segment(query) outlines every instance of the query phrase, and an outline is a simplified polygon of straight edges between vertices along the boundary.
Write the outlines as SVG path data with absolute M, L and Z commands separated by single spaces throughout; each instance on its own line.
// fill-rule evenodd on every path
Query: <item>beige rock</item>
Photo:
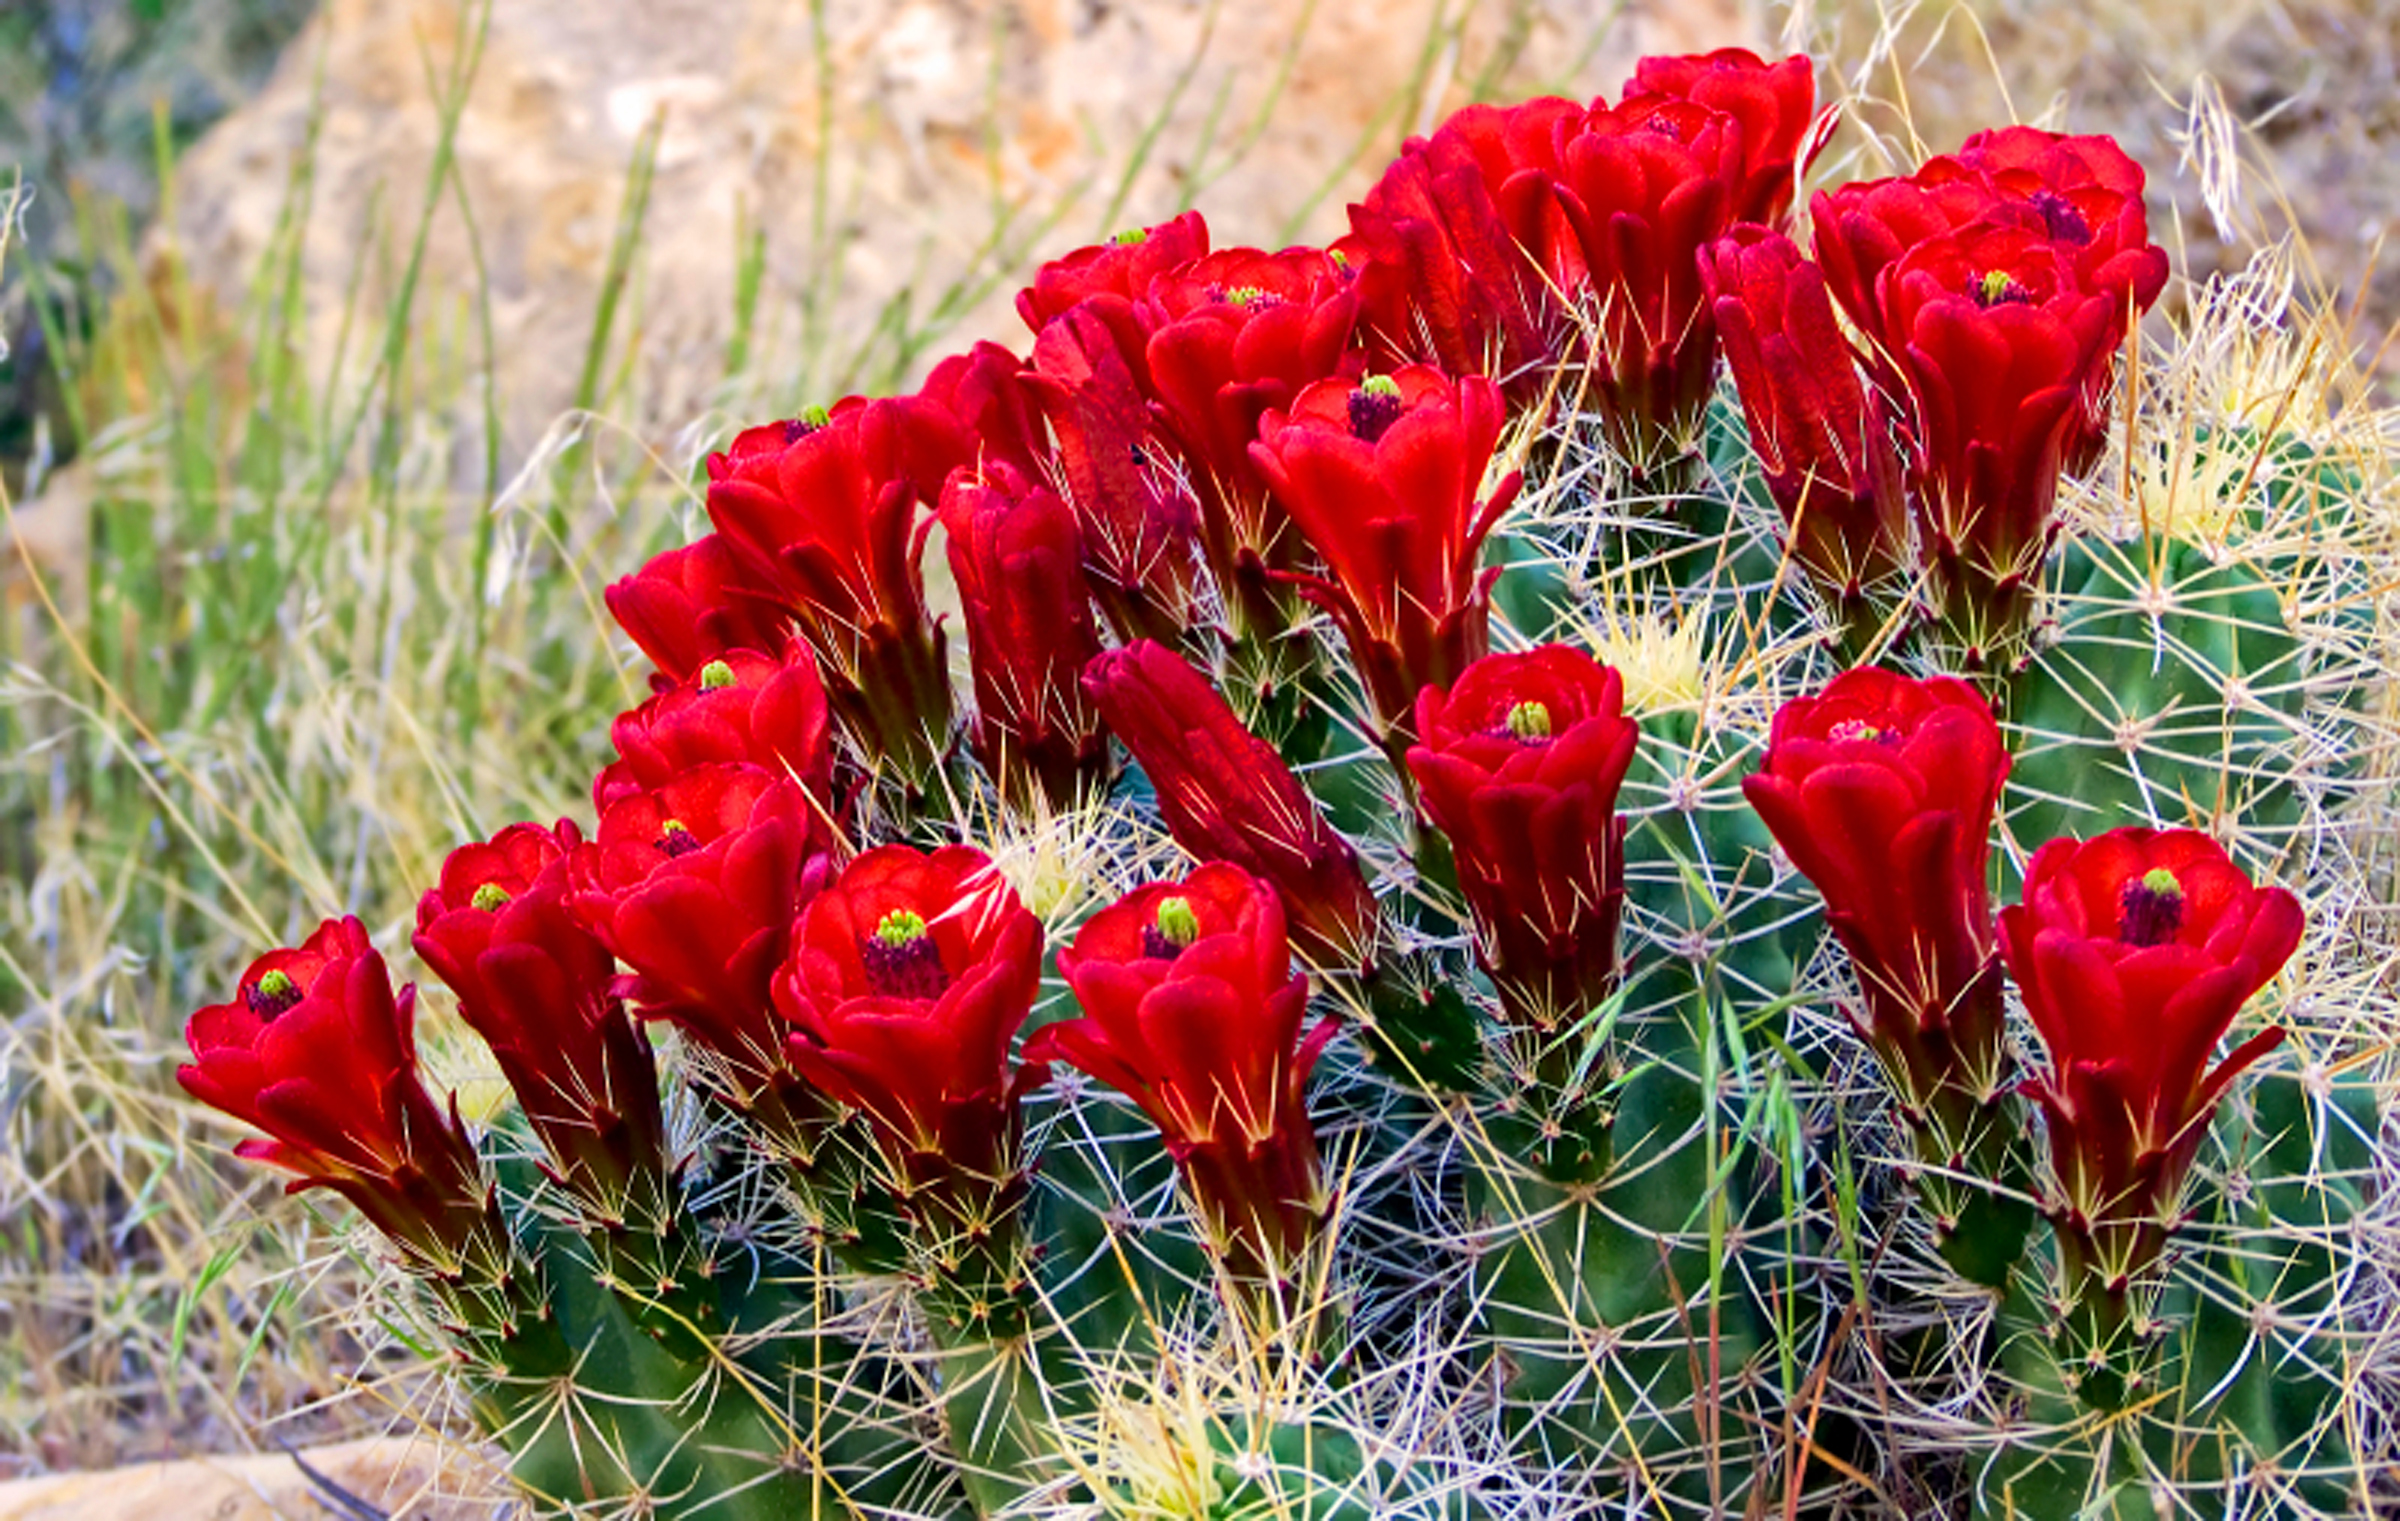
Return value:
M 325 1503 L 292 1456 L 275 1454 L 182 1460 L 0 1483 L 0 1521 L 320 1521 L 339 1512 Z M 397 1521 L 487 1521 L 502 1495 L 491 1467 L 476 1456 L 446 1449 L 429 1439 L 374 1438 L 308 1451 L 300 1459 L 343 1491 Z
M 1755 41 L 1748 0 L 1624 7 L 1621 0 L 1244 0 L 826 0 L 820 33 L 804 0 L 497 0 L 454 149 L 488 278 L 500 386 L 516 451 L 574 398 L 635 144 L 654 118 L 664 124 L 641 256 L 615 337 L 636 345 L 632 393 L 604 397 L 604 409 L 647 425 L 681 422 L 732 396 L 723 380 L 744 228 L 765 231 L 761 340 L 778 402 L 891 385 L 972 336 L 1020 341 L 1007 299 L 1037 259 L 1198 203 L 1223 244 L 1327 237 L 1397 143 L 1474 94 L 1597 93 L 1622 79 L 1635 56 Z M 176 226 L 195 268 L 228 299 L 272 240 L 314 119 L 313 205 L 301 250 L 311 356 L 322 374 L 341 328 L 341 293 L 359 268 L 364 313 L 378 320 L 392 299 L 420 213 L 438 136 L 431 84 L 459 61 L 470 0 L 327 0 L 260 97 L 215 127 L 179 173 Z M 475 250 L 453 199 L 433 219 L 416 315 L 472 365 Z M 373 345 L 371 325 L 352 334 L 349 367 L 355 377 Z

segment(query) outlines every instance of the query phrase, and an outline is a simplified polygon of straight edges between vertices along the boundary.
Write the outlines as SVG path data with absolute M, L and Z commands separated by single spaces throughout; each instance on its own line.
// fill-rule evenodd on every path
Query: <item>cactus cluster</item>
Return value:
M 1403 150 L 1330 249 L 1212 250 L 1197 213 L 1054 261 L 1020 297 L 1032 354 L 982 344 L 905 397 L 848 400 L 744 432 L 707 464 L 710 535 L 609 588 L 608 608 L 655 667 L 650 700 L 616 720 L 590 823 L 519 824 L 450 856 L 413 942 L 517 1095 L 478 1135 L 424 1084 L 403 993 L 355 919 L 263 958 L 191 1027 L 186 1087 L 272 1136 L 243 1151 L 354 1201 L 400 1266 L 387 1315 L 445 1349 L 477 1419 L 541 1513 L 685 1516 L 2313 1515 L 2362 1510 L 2392 1460 L 2390 1079 L 2381 928 L 2391 480 L 2307 367 L 2279 373 L 2277 262 L 2195 290 L 2183 332 L 2146 342 L 2137 323 L 2167 280 L 2132 163 L 2107 140 L 2002 129 L 1897 178 L 1818 192 L 1809 254 L 1788 235 L 1796 189 L 1829 131 L 1805 57 L 1648 59 L 1620 101 L 1470 108 Z M 965 712 L 924 563 L 936 525 L 963 616 Z

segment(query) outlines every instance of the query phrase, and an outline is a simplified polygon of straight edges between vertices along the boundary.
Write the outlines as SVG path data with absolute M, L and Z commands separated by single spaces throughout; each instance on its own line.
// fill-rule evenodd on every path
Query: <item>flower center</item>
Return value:
M 1147 241 L 1149 234 L 1146 229 L 1134 228 L 1121 231 L 1113 236 L 1112 242 L 1115 246 L 1124 247 L 1139 246 Z
M 2087 220 L 2074 204 L 2055 192 L 2044 190 L 2031 197 L 2031 205 L 2042 213 L 2048 235 L 2052 241 L 2082 246 L 2090 244 L 2093 235 Z
M 1886 742 L 1894 737 L 1891 731 L 1880 729 L 1863 719 L 1852 718 L 1838 721 L 1827 729 L 1827 739 L 1841 743 L 1868 742 Z
M 904 908 L 889 911 L 862 944 L 862 961 L 871 992 L 878 996 L 908 999 L 935 999 L 947 988 L 948 979 L 936 944 L 922 915 Z
M 721 690 L 736 685 L 737 677 L 730 664 L 722 660 L 712 660 L 703 666 L 699 674 L 699 688 L 705 692 Z
M 822 406 L 811 406 L 802 410 L 798 416 L 784 423 L 785 443 L 791 444 L 828 426 L 830 422 L 829 411 Z
M 2007 271 L 1995 269 L 1987 272 L 1971 283 L 1970 292 L 1980 308 L 1986 309 L 2007 304 L 2030 304 L 2033 298 L 2030 292 Z
M 270 970 L 261 976 L 254 985 L 244 990 L 243 996 L 246 1006 L 262 1020 L 272 1020 L 298 1003 L 304 995 L 295 980 L 281 970 Z
M 2120 894 L 2119 941 L 2138 947 L 2157 946 L 2174 940 L 2182 927 L 2186 899 L 2176 875 L 2162 866 L 2126 883 Z
M 1259 311 L 1281 304 L 1281 299 L 1259 286 L 1248 285 L 1229 288 L 1220 288 L 1215 294 L 1218 300 L 1248 311 Z
M 675 818 L 667 818 L 660 824 L 661 836 L 654 843 L 655 848 L 670 857 L 679 857 L 704 849 L 703 844 L 684 822 Z
M 1399 385 L 1391 376 L 1370 375 L 1364 378 L 1348 398 L 1348 421 L 1354 436 L 1371 444 L 1378 442 L 1401 415 L 1403 406 Z
M 1142 940 L 1145 955 L 1150 958 L 1172 960 L 1199 938 L 1201 925 L 1188 899 L 1181 897 L 1168 897 L 1159 902 L 1153 924 L 1144 926 Z
M 511 894 L 495 882 L 487 882 L 476 889 L 471 898 L 471 906 L 486 913 L 494 913 L 511 901 Z
M 1538 700 L 1524 700 L 1513 705 L 1507 714 L 1507 726 L 1511 736 L 1528 745 L 1551 739 L 1553 733 L 1552 717 L 1546 705 Z

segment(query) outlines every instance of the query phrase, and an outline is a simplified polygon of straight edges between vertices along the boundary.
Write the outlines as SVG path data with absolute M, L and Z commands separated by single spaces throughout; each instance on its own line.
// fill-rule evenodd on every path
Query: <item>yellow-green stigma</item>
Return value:
M 1162 899 L 1157 906 L 1153 924 L 1145 927 L 1144 948 L 1148 955 L 1162 959 L 1171 959 L 1194 943 L 1200 937 L 1201 927 L 1197 916 L 1188 898 L 1175 896 Z
M 712 660 L 703 666 L 699 674 L 699 685 L 702 691 L 715 691 L 736 685 L 737 677 L 730 664 L 722 660 Z
M 927 922 L 918 914 L 908 909 L 895 909 L 886 915 L 878 925 L 874 935 L 882 944 L 896 949 L 907 946 L 924 937 L 928 932 Z
M 670 817 L 661 822 L 659 839 L 654 842 L 656 848 L 671 857 L 684 855 L 704 848 L 702 844 L 682 820 Z
M 1389 375 L 1367 375 L 1348 396 L 1347 414 L 1351 433 L 1360 440 L 1371 444 L 1377 442 L 1401 416 L 1403 409 L 1402 394 L 1397 381 Z
M 1149 234 L 1146 229 L 1134 228 L 1118 232 L 1112 239 L 1113 244 L 1120 247 L 1140 246 L 1148 240 Z
M 263 1020 L 271 1020 L 300 1001 L 301 991 L 292 978 L 282 970 L 270 970 L 262 975 L 244 994 L 244 1001 L 251 1011 Z
M 1552 718 L 1547 706 L 1538 700 L 1525 700 L 1513 705 L 1507 714 L 1507 725 L 1510 733 L 1518 740 L 1529 743 L 1551 738 L 1553 734 Z
M 496 883 L 488 882 L 475 889 L 470 901 L 474 908 L 489 913 L 496 912 L 511 901 L 511 894 Z

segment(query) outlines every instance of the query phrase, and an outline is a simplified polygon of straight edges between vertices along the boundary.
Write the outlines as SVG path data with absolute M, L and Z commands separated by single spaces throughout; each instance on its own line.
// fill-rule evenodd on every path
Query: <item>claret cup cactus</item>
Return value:
M 1471 107 L 1403 150 L 1331 249 L 1213 249 L 1198 212 L 1056 260 L 1018 298 L 1031 349 L 980 344 L 908 396 L 844 401 L 744 430 L 706 464 L 709 533 L 611 586 L 606 604 L 653 671 L 582 816 L 461 843 L 426 890 L 413 941 L 517 1100 L 476 1126 L 420 1070 L 394 927 L 339 920 L 260 960 L 192 1024 L 184 1086 L 262 1133 L 239 1152 L 343 1195 L 387 1244 L 390 1321 L 424 1328 L 538 1512 L 706 1517 L 2363 1514 L 2395 1464 L 2390 999 L 2385 601 L 2400 559 L 2371 411 L 2330 405 L 2275 258 L 2181 295 L 2182 326 L 2142 319 L 2168 282 L 2133 162 L 2107 140 L 2007 127 L 1893 178 L 1801 190 L 1830 131 L 1807 61 L 1728 53 L 1644 62 L 1620 100 Z M 922 563 L 937 522 L 964 615 L 948 641 Z

